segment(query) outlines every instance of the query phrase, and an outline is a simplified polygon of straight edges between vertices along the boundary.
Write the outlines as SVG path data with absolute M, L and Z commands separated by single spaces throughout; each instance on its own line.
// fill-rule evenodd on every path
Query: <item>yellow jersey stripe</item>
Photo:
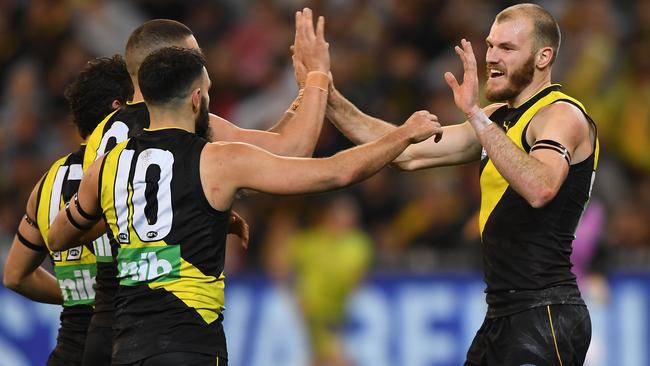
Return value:
M 102 138 L 104 134 L 104 129 L 106 124 L 111 118 L 119 109 L 116 109 L 104 118 L 87 139 L 87 146 L 85 150 L 83 162 L 83 171 L 85 172 L 90 166 L 97 158 L 97 151 L 100 145 Z
M 489 160 L 480 176 L 481 195 L 481 205 L 479 217 L 479 229 L 482 236 L 487 222 L 492 212 L 499 202 L 509 186 L 508 182 L 501 175 L 491 160 Z M 536 113 L 542 108 L 558 100 L 563 99 L 570 100 L 580 107 L 586 115 L 586 112 L 583 105 L 577 100 L 559 91 L 553 91 L 541 98 L 529 108 L 523 114 L 512 126 L 506 133 L 509 138 L 517 147 L 523 151 L 522 141 L 525 137 L 524 132 L 526 128 Z M 597 161 L 598 155 L 598 142 L 597 144 L 595 160 Z

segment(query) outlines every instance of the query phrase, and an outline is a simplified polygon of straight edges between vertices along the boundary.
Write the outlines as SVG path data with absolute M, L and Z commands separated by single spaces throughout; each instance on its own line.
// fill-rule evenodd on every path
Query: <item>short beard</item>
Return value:
M 534 55 L 531 55 L 522 67 L 514 71 L 510 76 L 508 85 L 503 90 L 486 90 L 486 99 L 491 102 L 501 102 L 511 100 L 520 94 L 522 90 L 532 82 L 534 75 L 535 68 L 534 59 Z
M 195 133 L 200 137 L 206 139 L 208 138 L 209 122 L 209 114 L 206 97 L 202 97 L 199 109 L 199 113 L 197 115 L 195 119 Z

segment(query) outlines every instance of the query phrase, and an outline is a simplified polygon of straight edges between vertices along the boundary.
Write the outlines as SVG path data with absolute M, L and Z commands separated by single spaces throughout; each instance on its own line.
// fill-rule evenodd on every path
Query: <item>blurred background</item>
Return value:
M 428 109 L 447 125 L 463 120 L 442 77 L 443 71 L 461 72 L 453 47 L 463 37 L 473 42 L 481 70 L 484 66 L 485 42 L 493 17 L 514 1 L 387 0 L 331 1 L 270 0 L 168 1 L 0 0 L 0 255 L 3 263 L 32 187 L 55 158 L 77 149 L 79 142 L 62 91 L 89 58 L 121 53 L 131 31 L 148 18 L 172 18 L 191 27 L 207 58 L 212 82 L 210 111 L 246 128 L 266 129 L 276 122 L 297 94 L 289 52 L 293 37 L 293 13 L 307 5 L 326 18 L 326 38 L 329 42 L 335 83 L 339 90 L 365 112 L 399 125 L 418 109 Z M 252 229 L 249 251 L 242 250 L 237 241 L 229 241 L 226 274 L 228 278 L 225 319 L 231 365 L 460 365 L 485 312 L 477 215 L 480 196 L 477 164 L 405 174 L 389 168 L 355 187 L 327 194 L 296 197 L 248 196 L 234 206 L 248 221 Z M 591 311 L 594 333 L 587 365 L 650 365 L 650 60 L 650 1 L 551 0 L 538 2 L 559 20 L 564 39 L 552 75 L 565 92 L 581 100 L 598 125 L 602 151 L 593 195 L 574 242 L 574 270 Z M 41 365 L 54 344 L 60 307 L 34 304 L 2 288 L 0 294 L 0 365 Z M 352 145 L 325 120 L 315 156 L 327 156 Z

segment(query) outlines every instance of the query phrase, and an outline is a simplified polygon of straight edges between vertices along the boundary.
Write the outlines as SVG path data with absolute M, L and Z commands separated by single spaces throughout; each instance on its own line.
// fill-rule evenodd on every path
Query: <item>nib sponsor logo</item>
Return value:
M 84 304 L 92 304 L 95 296 L 96 274 L 96 267 L 93 265 L 77 265 L 75 266 L 55 266 L 55 272 L 64 301 L 65 306 Z
M 142 248 L 121 248 L 118 252 L 118 267 L 120 282 L 121 285 L 135 285 L 150 282 L 161 282 L 174 280 L 180 278 L 180 247 L 176 245 L 169 246 Z

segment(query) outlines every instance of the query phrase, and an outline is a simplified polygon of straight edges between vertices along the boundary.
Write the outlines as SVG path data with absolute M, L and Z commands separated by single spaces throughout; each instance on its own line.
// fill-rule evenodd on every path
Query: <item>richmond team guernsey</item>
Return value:
M 599 148 L 597 137 L 591 154 L 586 160 L 571 165 L 566 179 L 553 200 L 542 208 L 535 209 L 511 187 L 498 171 L 487 155 L 482 155 L 480 171 L 480 183 L 482 196 L 479 220 L 482 245 L 489 317 L 508 315 L 528 308 L 553 304 L 584 304 L 577 287 L 575 275 L 571 271 L 572 265 L 570 259 L 576 228 L 589 199 L 598 159 Z M 556 102 L 566 102 L 574 105 L 581 110 L 589 122 L 593 124 L 581 103 L 561 92 L 559 85 L 552 85 L 540 91 L 518 108 L 501 107 L 490 116 L 491 120 L 499 125 L 519 148 L 529 154 L 530 147 L 525 138 L 528 125 L 535 114 L 540 108 Z
M 82 162 L 85 146 L 81 146 L 78 151 L 61 158 L 53 164 L 43 178 L 38 191 L 37 200 L 36 223 L 48 249 L 54 268 L 55 275 L 60 287 L 64 302 L 60 317 L 61 325 L 54 354 L 60 354 L 62 359 L 82 361 L 80 350 L 83 350 L 88 326 L 93 310 L 95 291 L 96 259 L 92 251 L 82 245 L 77 246 L 65 251 L 53 251 L 48 248 L 48 234 L 50 225 L 58 213 L 77 191 L 82 177 Z
M 129 363 L 164 352 L 184 351 L 204 353 L 227 358 L 225 338 L 221 322 L 224 303 L 224 289 L 223 274 L 226 237 L 230 213 L 213 210 L 203 192 L 199 171 L 200 154 L 207 141 L 183 129 L 167 128 L 154 130 L 146 129 L 139 135 L 119 144 L 105 156 L 99 175 L 101 204 L 111 242 L 119 245 L 116 257 L 119 287 L 117 292 L 114 329 L 116 333 L 113 351 L 114 362 Z
M 140 133 L 144 127 L 149 127 L 149 114 L 145 102 L 127 102 L 126 106 L 122 107 L 111 113 L 97 126 L 87 140 L 87 146 L 83 158 L 83 167 L 84 173 L 96 159 L 109 151 L 119 143 L 136 134 Z M 108 328 L 113 326 L 114 306 L 114 298 L 117 285 L 115 279 L 116 271 L 110 244 L 108 238 L 104 235 L 94 242 L 97 259 L 97 280 L 95 310 L 91 321 L 94 326 Z

